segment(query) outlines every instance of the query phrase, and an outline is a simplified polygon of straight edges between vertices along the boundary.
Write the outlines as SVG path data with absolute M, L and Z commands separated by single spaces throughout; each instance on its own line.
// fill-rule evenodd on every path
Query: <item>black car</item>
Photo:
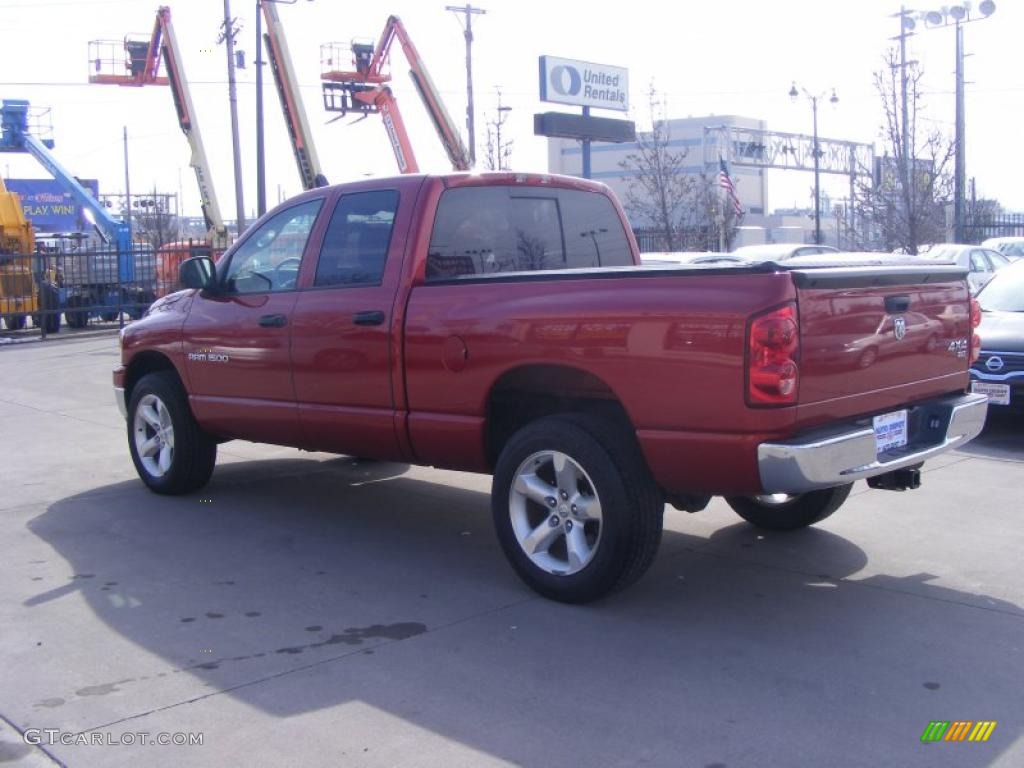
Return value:
M 981 353 L 979 359 L 970 370 L 973 391 L 989 394 L 991 413 L 1010 412 L 1024 414 L 1024 261 L 1020 261 L 998 272 L 977 296 L 982 309 L 982 321 L 978 330 L 981 338 Z

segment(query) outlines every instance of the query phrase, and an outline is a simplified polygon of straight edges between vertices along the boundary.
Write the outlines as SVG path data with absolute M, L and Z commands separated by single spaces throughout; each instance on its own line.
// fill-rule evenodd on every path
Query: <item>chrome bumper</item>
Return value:
M 125 392 L 124 388 L 118 387 L 114 387 L 114 399 L 119 411 L 123 418 L 127 419 L 127 408 L 125 398 Z
M 795 493 L 840 485 L 917 464 L 966 443 L 978 435 L 984 426 L 988 404 L 987 395 L 966 394 L 926 402 L 908 408 L 908 445 L 880 454 L 876 453 L 875 435 L 871 421 L 849 428 L 819 430 L 788 441 L 758 445 L 759 473 L 765 493 Z

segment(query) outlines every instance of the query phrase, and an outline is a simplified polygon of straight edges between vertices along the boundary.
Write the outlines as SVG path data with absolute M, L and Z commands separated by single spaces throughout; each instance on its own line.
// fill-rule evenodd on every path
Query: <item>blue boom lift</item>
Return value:
M 3 99 L 0 112 L 0 152 L 18 152 L 30 154 L 72 195 L 76 203 L 82 207 L 85 217 L 94 225 L 113 252 L 82 253 L 74 255 L 63 270 L 66 295 L 64 302 L 66 318 L 70 327 L 84 327 L 90 314 L 84 307 L 105 307 L 98 313 L 109 319 L 117 315 L 116 308 L 125 305 L 148 304 L 154 295 L 149 284 L 137 284 L 137 272 L 150 271 L 140 264 L 137 271 L 128 224 L 112 217 L 103 205 L 64 168 L 52 154 L 53 140 L 36 138 L 29 130 L 29 101 L 17 99 Z M 119 290 L 119 285 L 131 287 Z

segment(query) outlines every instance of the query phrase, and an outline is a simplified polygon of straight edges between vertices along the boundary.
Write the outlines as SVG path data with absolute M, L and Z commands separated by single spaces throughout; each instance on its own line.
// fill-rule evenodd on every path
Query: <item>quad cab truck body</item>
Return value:
M 965 392 L 979 311 L 971 303 L 963 269 L 932 262 L 833 254 L 773 263 L 644 267 L 621 207 L 604 185 L 566 177 L 498 173 L 396 177 L 311 190 L 269 212 L 218 260 L 190 259 L 182 267 L 183 290 L 160 300 L 122 332 L 122 363 L 113 374 L 116 397 L 126 416 L 130 453 L 142 480 L 158 494 L 194 492 L 211 478 L 219 441 L 237 439 L 493 474 L 492 508 L 498 539 L 515 570 L 534 590 L 561 601 L 588 601 L 640 578 L 658 551 L 665 502 L 695 512 L 719 494 L 747 521 L 767 529 L 790 530 L 820 521 L 839 508 L 857 478 L 892 491 L 918 487 L 922 461 L 971 440 L 983 427 L 988 399 Z

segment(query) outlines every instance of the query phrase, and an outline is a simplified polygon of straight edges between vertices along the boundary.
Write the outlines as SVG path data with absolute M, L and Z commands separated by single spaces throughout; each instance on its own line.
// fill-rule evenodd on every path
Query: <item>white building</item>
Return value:
M 766 130 L 765 121 L 736 116 L 707 116 L 667 120 L 669 147 L 671 151 L 685 154 L 685 172 L 692 174 L 706 173 L 715 178 L 718 173 L 718 157 L 704 157 L 704 129 L 726 126 Z M 591 178 L 608 184 L 620 199 L 625 201 L 630 177 L 636 173 L 625 170 L 620 165 L 638 148 L 636 143 L 594 143 L 591 148 Z M 760 225 L 765 223 L 766 192 L 765 171 L 759 168 L 731 166 L 729 172 L 741 204 L 746 213 L 742 222 L 746 225 Z M 548 172 L 577 176 L 582 176 L 582 142 L 570 139 L 550 138 L 548 142 Z M 643 226 L 649 222 L 632 221 L 633 226 Z

